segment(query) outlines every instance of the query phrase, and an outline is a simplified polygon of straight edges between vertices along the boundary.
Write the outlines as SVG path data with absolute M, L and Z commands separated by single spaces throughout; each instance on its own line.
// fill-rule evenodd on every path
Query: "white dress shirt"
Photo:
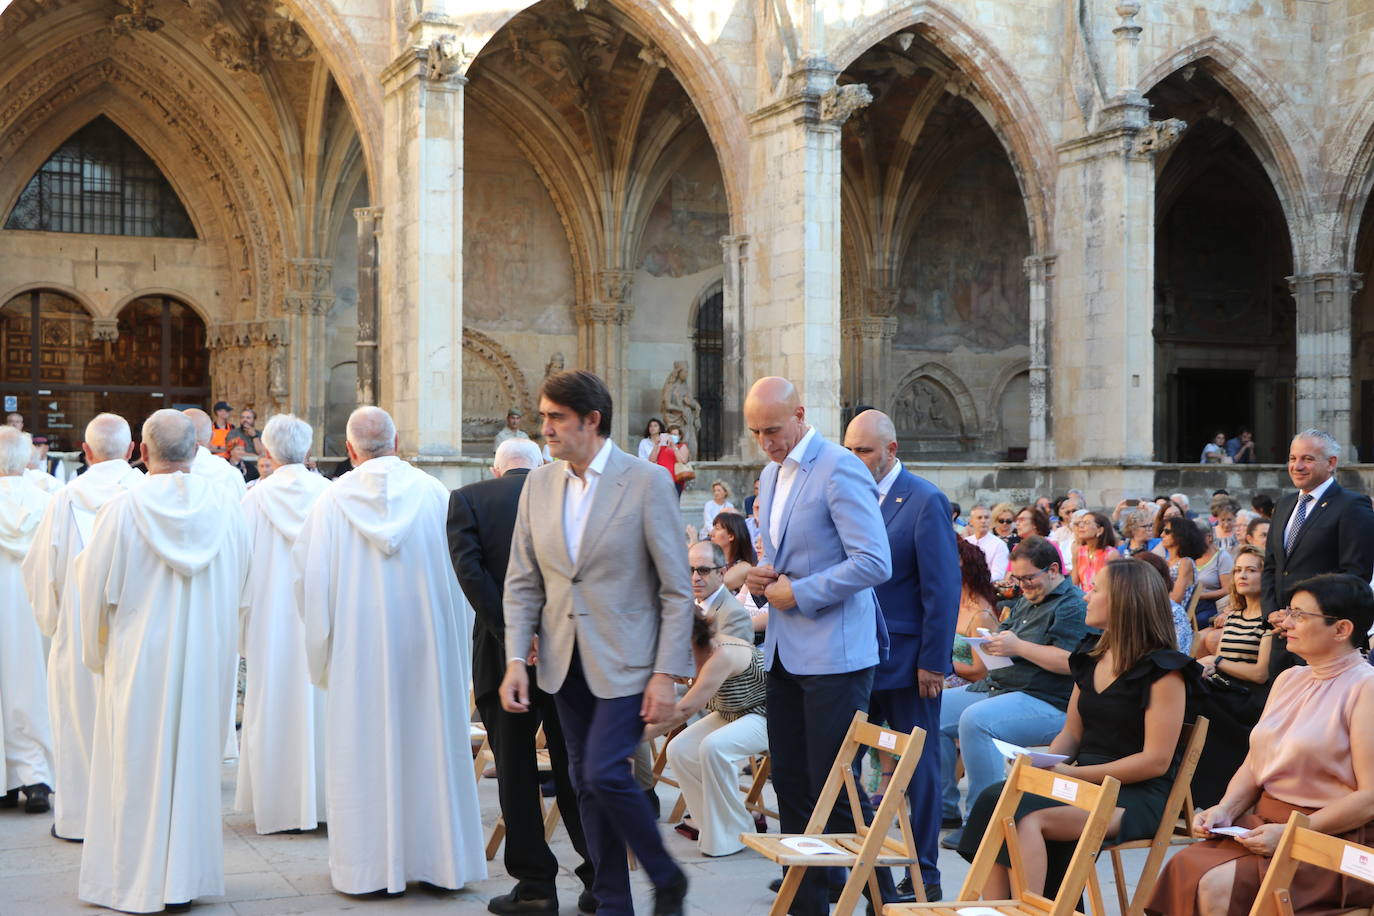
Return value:
M 800 462 L 815 435 L 815 427 L 810 427 L 781 464 L 777 478 L 770 510 L 770 533 L 772 542 L 776 546 L 782 535 L 781 527 L 783 512 L 800 467 Z
M 992 581 L 1000 581 L 1006 577 L 1009 565 L 1009 551 L 1005 542 L 990 530 L 980 539 L 971 534 L 964 538 L 982 550 L 987 561 Z
M 1307 504 L 1304 524 L 1309 520 L 1313 512 L 1319 504 L 1322 496 L 1334 481 L 1334 476 L 1328 478 L 1310 492 L 1311 499 Z M 1292 533 L 1297 514 L 1297 504 L 1291 514 L 1284 531 L 1282 544 L 1287 545 L 1289 537 Z M 1303 491 L 1299 490 L 1298 497 L 1300 501 Z
M 881 505 L 885 502 L 886 496 L 894 484 L 902 469 L 902 465 L 900 460 L 895 460 L 892 467 L 878 483 L 879 503 Z
M 573 563 L 577 562 L 580 546 L 585 530 L 596 487 L 604 471 L 614 445 L 608 437 L 581 477 L 575 474 L 570 463 L 565 463 L 565 473 L 568 479 L 565 486 L 563 513 L 563 528 L 569 556 Z

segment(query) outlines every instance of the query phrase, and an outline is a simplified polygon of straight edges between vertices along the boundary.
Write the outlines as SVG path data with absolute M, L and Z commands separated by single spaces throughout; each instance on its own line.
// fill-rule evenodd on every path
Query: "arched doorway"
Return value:
M 189 306 L 169 296 L 146 296 L 130 302 L 113 322 L 94 319 L 76 299 L 56 291 L 37 289 L 17 294 L 0 307 L 0 351 L 3 355 L 0 391 L 7 412 L 12 408 L 24 415 L 26 430 L 55 440 L 54 450 L 74 450 L 81 440 L 86 423 L 103 411 L 126 417 L 135 429 L 149 413 L 164 407 L 205 406 L 210 394 L 205 325 Z
M 1269 153 L 1250 141 L 1260 135 L 1239 103 L 1214 77 L 1206 60 L 1171 75 L 1148 92 L 1154 118 L 1179 118 L 1190 124 L 1181 141 L 1157 161 L 1154 331 L 1156 360 L 1155 455 L 1162 460 L 1196 464 L 1204 446 L 1218 430 L 1232 438 L 1244 427 L 1254 431 L 1260 461 L 1281 461 L 1293 429 L 1295 368 L 1295 304 L 1286 279 L 1295 271 L 1285 212 L 1261 157 Z

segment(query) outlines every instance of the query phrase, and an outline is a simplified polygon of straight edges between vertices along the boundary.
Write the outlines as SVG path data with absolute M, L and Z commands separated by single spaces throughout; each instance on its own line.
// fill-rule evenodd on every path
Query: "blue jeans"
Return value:
M 985 693 L 969 693 L 966 685 L 946 690 L 942 694 L 940 739 L 943 817 L 960 817 L 959 794 L 955 771 L 956 757 L 961 753 L 968 779 L 968 796 L 970 807 L 984 789 L 1005 778 L 1005 759 L 992 743 L 993 738 L 1028 747 L 1048 744 L 1064 727 L 1066 713 L 1040 699 L 1018 692 L 991 696 Z

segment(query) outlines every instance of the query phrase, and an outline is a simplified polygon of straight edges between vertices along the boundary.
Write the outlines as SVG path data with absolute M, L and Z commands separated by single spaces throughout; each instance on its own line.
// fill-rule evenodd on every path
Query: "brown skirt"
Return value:
M 1231 838 L 1217 838 L 1196 843 L 1183 849 L 1168 862 L 1144 911 L 1151 916 L 1192 916 L 1197 912 L 1196 895 L 1199 883 L 1206 872 L 1233 861 L 1237 869 L 1227 916 L 1246 916 L 1254 903 L 1270 859 L 1250 853 Z M 1308 916 L 1336 916 L 1357 908 L 1374 906 L 1374 886 L 1316 866 L 1299 864 L 1290 888 L 1295 912 Z M 1237 820 L 1236 825 L 1251 828 L 1270 823 L 1285 823 L 1293 810 L 1310 815 L 1315 809 L 1291 805 L 1262 793 L 1254 812 Z M 1373 822 L 1340 835 L 1341 839 L 1366 845 L 1374 842 Z

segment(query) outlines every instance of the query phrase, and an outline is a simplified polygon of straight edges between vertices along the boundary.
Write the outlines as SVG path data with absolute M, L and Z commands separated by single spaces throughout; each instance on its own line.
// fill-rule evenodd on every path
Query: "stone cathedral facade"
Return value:
M 896 419 L 904 453 L 962 496 L 1080 485 L 1089 469 L 1100 493 L 1168 485 L 1217 431 L 1254 430 L 1263 462 L 1281 462 L 1293 430 L 1321 425 L 1361 456 L 1374 456 L 1374 295 L 1361 280 L 1374 266 L 1374 0 L 914 0 L 12 0 L 0 15 L 0 393 L 39 430 L 72 441 L 91 414 L 109 408 L 137 417 L 158 406 L 223 401 L 267 415 L 289 409 L 316 425 L 321 454 L 341 454 L 343 421 L 356 403 L 378 403 L 395 414 L 406 451 L 455 481 L 476 474 L 511 406 L 534 434 L 539 380 L 561 366 L 594 369 L 614 390 L 616 440 L 632 451 L 647 421 L 686 390 L 698 456 L 741 483 L 762 460 L 741 426 L 742 394 L 753 377 L 780 373 L 799 383 L 813 423 L 832 437 L 858 405 L 883 407 Z M 1263 472 L 1237 468 L 1216 479 L 1264 484 Z

